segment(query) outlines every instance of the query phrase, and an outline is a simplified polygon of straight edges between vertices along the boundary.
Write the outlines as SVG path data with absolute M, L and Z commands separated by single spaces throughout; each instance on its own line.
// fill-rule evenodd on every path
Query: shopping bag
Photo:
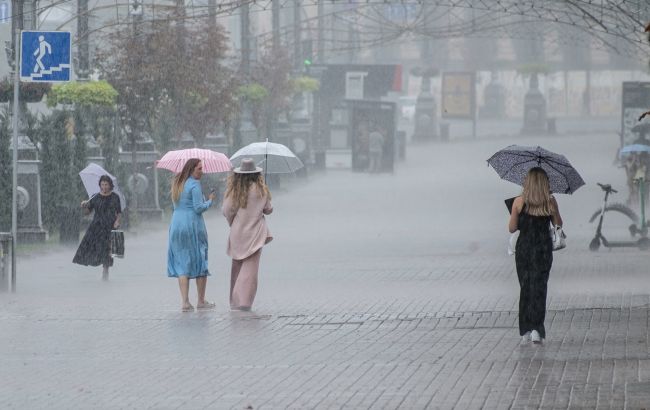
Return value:
M 111 254 L 113 257 L 122 258 L 124 257 L 124 244 L 125 244 L 123 231 L 119 230 L 112 230 L 110 238 L 111 250 Z

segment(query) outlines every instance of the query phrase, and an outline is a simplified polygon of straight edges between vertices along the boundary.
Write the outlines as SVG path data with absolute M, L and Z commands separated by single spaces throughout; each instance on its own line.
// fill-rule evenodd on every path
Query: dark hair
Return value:
M 107 175 L 102 175 L 99 180 L 99 185 L 101 188 L 101 183 L 104 182 L 108 182 L 111 190 L 115 189 L 114 188 L 114 184 L 111 178 Z

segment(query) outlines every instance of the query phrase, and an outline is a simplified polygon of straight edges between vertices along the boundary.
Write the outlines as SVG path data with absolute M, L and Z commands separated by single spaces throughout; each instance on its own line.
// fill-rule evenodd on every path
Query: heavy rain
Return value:
M 650 408 L 650 240 L 648 236 L 650 145 L 650 5 L 647 1 L 589 0 L 0 0 L 0 143 L 0 409 L 211 409 L 340 408 L 359 409 Z

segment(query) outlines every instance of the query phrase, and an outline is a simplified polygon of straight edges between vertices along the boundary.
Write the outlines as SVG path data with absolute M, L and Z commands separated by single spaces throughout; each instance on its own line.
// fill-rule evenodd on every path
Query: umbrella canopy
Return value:
M 79 172 L 82 182 L 90 198 L 100 192 L 99 181 L 102 175 L 108 175 L 113 182 L 114 187 L 113 190 L 120 198 L 121 210 L 126 209 L 126 201 L 124 195 L 119 188 L 116 177 L 115 177 L 100 166 L 94 163 L 90 163 L 86 168 Z
M 631 154 L 631 153 L 650 152 L 650 146 L 642 144 L 630 144 L 632 145 L 623 146 L 625 147 L 621 148 L 619 152 L 620 156 L 623 156 Z
M 529 170 L 534 167 L 540 167 L 544 169 L 548 175 L 551 189 L 555 193 L 560 193 L 571 194 L 585 183 L 581 176 L 564 156 L 544 149 L 538 146 L 534 147 L 511 145 L 497 152 L 487 160 L 489 166 L 492 166 L 502 179 L 515 183 L 522 186 Z
M 157 168 L 167 169 L 175 173 L 180 173 L 187 160 L 194 158 L 199 158 L 203 163 L 203 173 L 213 173 L 226 172 L 232 170 L 232 165 L 230 161 L 224 154 L 214 151 L 206 149 L 190 148 L 191 149 L 176 150 L 167 152 L 156 164 Z
M 302 162 L 290 149 L 283 145 L 266 141 L 267 142 L 258 142 L 250 144 L 242 148 L 232 155 L 231 160 L 234 166 L 239 166 L 243 158 L 252 158 L 260 167 L 264 168 L 265 173 L 292 173 L 304 166 Z

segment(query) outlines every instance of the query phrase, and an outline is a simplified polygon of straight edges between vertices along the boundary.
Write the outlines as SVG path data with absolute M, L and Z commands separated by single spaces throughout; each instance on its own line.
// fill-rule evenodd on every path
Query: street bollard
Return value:
M 11 264 L 11 287 L 12 291 L 15 291 L 16 276 L 13 240 L 11 233 L 0 232 L 0 292 L 6 292 L 9 288 L 8 284 L 9 276 L 9 267 Z

